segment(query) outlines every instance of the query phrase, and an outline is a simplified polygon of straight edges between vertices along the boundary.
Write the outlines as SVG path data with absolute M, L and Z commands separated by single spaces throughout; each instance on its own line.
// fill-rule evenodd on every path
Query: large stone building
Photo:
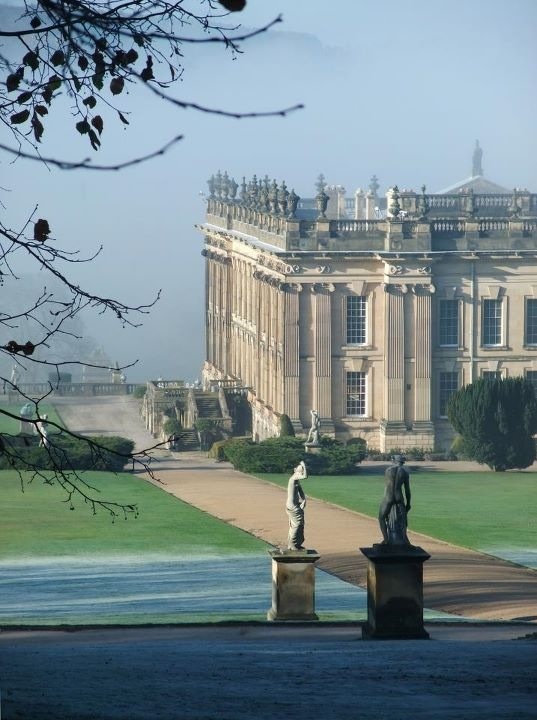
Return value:
M 200 228 L 205 238 L 206 276 L 206 354 L 204 381 L 247 387 L 252 409 L 254 438 L 278 435 L 280 415 L 286 413 L 298 430 L 309 427 L 310 409 L 319 410 L 323 431 L 343 440 L 359 436 L 380 450 L 415 447 L 448 449 L 453 435 L 445 414 L 448 397 L 458 388 L 480 377 L 524 375 L 537 379 L 537 196 L 525 190 L 507 191 L 483 178 L 480 147 L 475 147 L 471 177 L 441 194 L 390 189 L 384 198 L 378 198 L 376 178 L 367 192 L 357 191 L 353 199 L 342 198 L 343 188 L 321 189 L 314 203 L 301 200 L 284 185 L 254 178 L 240 187 L 225 174 L 211 178 L 206 221 Z

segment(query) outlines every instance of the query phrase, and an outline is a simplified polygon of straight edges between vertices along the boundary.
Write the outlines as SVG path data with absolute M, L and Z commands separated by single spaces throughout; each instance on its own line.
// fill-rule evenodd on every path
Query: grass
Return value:
M 0 404 L 0 433 L 15 435 L 19 433 L 20 427 L 19 421 L 2 414 L 2 410 L 6 411 L 14 415 L 19 416 L 20 409 L 24 403 L 22 402 L 18 404 Z M 61 426 L 64 424 L 53 406 L 45 403 L 39 403 L 40 416 L 47 414 L 49 421 L 55 422 Z M 56 428 L 51 427 L 50 432 L 57 432 Z
M 179 554 L 199 554 L 254 553 L 262 551 L 267 547 L 263 542 L 185 503 L 142 480 L 126 473 L 115 475 L 111 473 L 87 472 L 83 474 L 85 480 L 97 489 L 93 494 L 116 502 L 137 504 L 140 510 L 140 517 L 118 518 L 113 523 L 108 513 L 100 510 L 95 517 L 83 500 L 75 500 L 75 510 L 70 511 L 63 490 L 57 485 L 49 486 L 38 479 L 26 484 L 23 493 L 16 472 L 3 470 L 0 474 L 0 501 L 2 509 L 2 521 L 0 525 L 0 559 L 32 557 L 86 555 Z
M 505 473 L 483 472 L 452 473 L 451 472 L 411 472 L 412 507 L 409 518 L 410 529 L 461 546 L 477 550 L 489 550 L 493 548 L 537 548 L 537 477 L 534 473 L 510 471 Z M 303 485 L 306 494 L 376 518 L 384 489 L 384 477 L 364 471 L 355 476 L 317 476 L 308 478 Z M 285 487 L 289 477 L 282 475 L 264 474 L 260 477 Z

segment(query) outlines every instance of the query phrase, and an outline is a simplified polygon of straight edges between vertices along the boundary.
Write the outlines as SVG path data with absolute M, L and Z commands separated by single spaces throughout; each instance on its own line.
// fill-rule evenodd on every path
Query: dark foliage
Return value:
M 290 419 L 287 414 L 283 414 L 280 418 L 280 437 L 294 437 L 295 433 L 294 428 Z
M 116 436 L 107 437 L 99 436 L 88 438 L 76 438 L 65 434 L 51 435 L 49 447 L 38 446 L 38 437 L 6 436 L 1 436 L 3 451 L 0 455 L 0 469 L 33 470 L 47 470 L 67 472 L 71 471 L 94 470 L 121 472 L 127 462 L 132 462 L 132 453 L 135 445 L 132 440 Z
M 534 462 L 536 455 L 535 442 L 532 436 L 537 432 L 537 402 L 532 384 L 522 376 L 503 379 L 479 379 L 455 393 L 450 399 L 447 410 L 449 419 L 453 427 L 461 436 L 463 450 L 467 457 L 488 465 L 492 469 L 499 471 L 515 468 L 526 468 Z
M 306 453 L 303 439 L 288 436 L 268 439 L 257 444 L 250 440 L 235 440 L 225 445 L 224 452 L 235 468 L 244 472 L 257 473 L 290 473 L 301 460 L 305 461 L 309 475 L 330 475 L 351 474 L 356 472 L 356 466 L 364 457 L 363 449 L 351 446 L 347 447 L 330 438 L 322 437 L 322 448 L 319 454 Z

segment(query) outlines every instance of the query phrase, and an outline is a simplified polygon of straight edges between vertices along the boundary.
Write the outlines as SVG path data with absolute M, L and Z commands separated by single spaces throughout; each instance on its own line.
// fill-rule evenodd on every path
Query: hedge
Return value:
M 0 469 L 15 469 L 19 470 L 30 469 L 67 471 L 72 470 L 97 470 L 117 472 L 121 471 L 129 460 L 134 447 L 134 442 L 129 439 L 117 436 L 93 436 L 89 438 L 92 444 L 100 447 L 91 446 L 86 440 L 75 438 L 64 433 L 59 435 L 49 435 L 50 442 L 48 448 L 36 445 L 37 439 L 28 438 L 29 445 L 19 436 L 1 435 L 2 451 L 0 455 Z
M 351 474 L 356 472 L 356 466 L 364 457 L 364 450 L 357 446 L 345 446 L 329 437 L 323 437 L 321 441 L 321 450 L 319 454 L 305 453 L 304 439 L 287 436 L 286 437 L 270 438 L 257 444 L 250 440 L 232 440 L 223 447 L 223 452 L 237 470 L 253 473 L 291 473 L 293 469 L 303 459 L 310 475 L 332 475 Z

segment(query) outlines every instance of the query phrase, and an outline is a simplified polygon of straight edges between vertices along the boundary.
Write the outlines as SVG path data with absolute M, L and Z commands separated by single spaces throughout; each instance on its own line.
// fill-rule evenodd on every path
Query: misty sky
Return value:
M 60 245 L 90 253 L 103 243 L 103 255 L 90 265 L 74 268 L 75 278 L 97 293 L 119 296 L 134 305 L 148 300 L 162 287 L 162 300 L 137 330 L 123 329 L 112 319 L 86 317 L 87 331 L 101 343 L 112 360 L 121 364 L 140 359 L 127 378 L 140 381 L 158 376 L 191 380 L 199 376 L 203 357 L 203 286 L 202 237 L 193 226 L 203 221 L 207 177 L 221 168 L 237 178 L 255 173 L 286 181 L 301 196 L 312 196 L 316 176 L 323 171 L 328 182 L 344 184 L 349 192 L 367 185 L 373 172 L 379 176 L 382 192 L 390 185 L 435 191 L 470 176 L 472 148 L 477 137 L 482 145 L 484 174 L 491 180 L 510 188 L 515 186 L 537 191 L 536 138 L 537 2 L 531 0 L 334 0 L 330 3 L 313 0 L 248 0 L 247 11 L 232 18 L 251 28 L 282 14 L 285 22 L 267 34 L 243 44 L 244 53 L 235 59 L 221 47 L 187 48 L 184 78 L 175 91 L 182 98 L 232 110 L 270 110 L 303 102 L 306 108 L 288 117 L 239 121 L 171 109 L 141 88 L 122 100 L 132 122 L 127 130 L 107 115 L 102 149 L 94 159 L 109 164 L 153 150 L 181 132 L 186 138 L 163 157 L 120 173 L 64 172 L 21 160 L 14 165 L 0 153 L 5 223 L 17 229 L 39 202 L 39 216 L 47 218 Z M 43 153 L 79 159 L 92 153 L 76 131 L 66 103 L 64 114 L 53 113 L 54 123 L 47 126 Z

